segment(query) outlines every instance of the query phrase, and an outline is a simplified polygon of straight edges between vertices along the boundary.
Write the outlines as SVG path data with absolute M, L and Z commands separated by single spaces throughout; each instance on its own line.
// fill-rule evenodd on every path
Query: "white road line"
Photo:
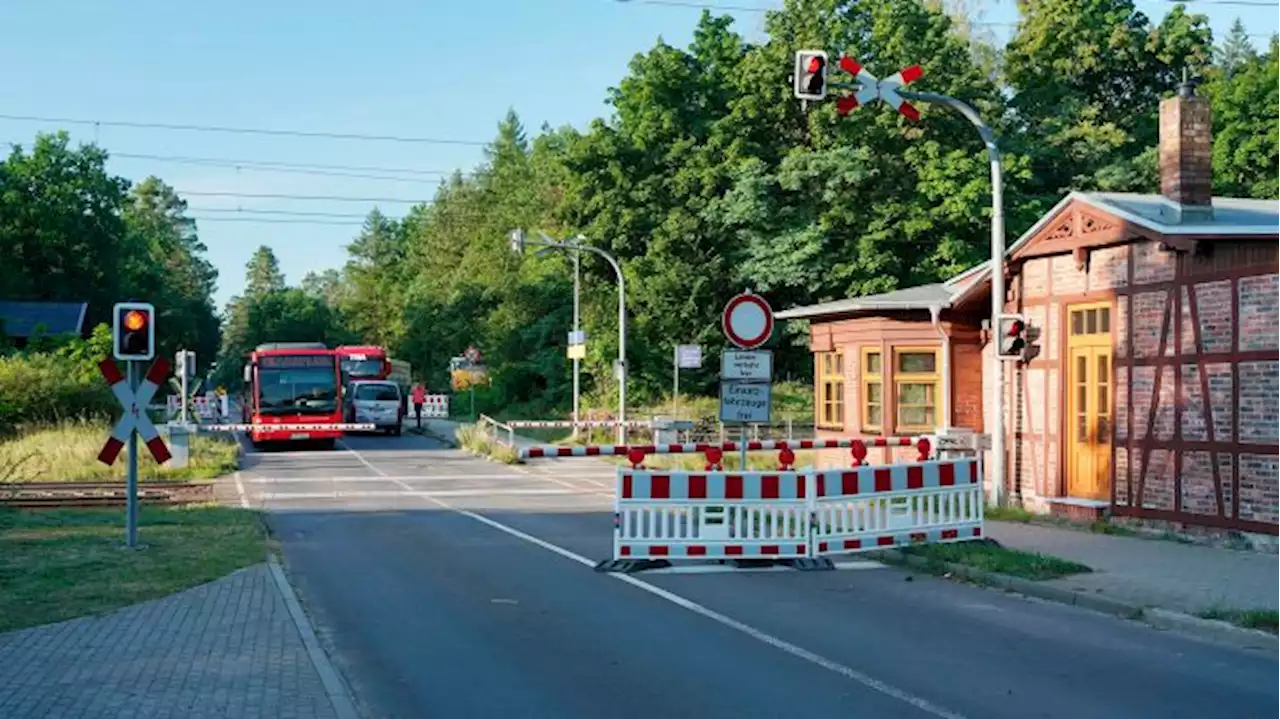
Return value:
M 344 476 L 256 477 L 245 480 L 253 484 L 280 484 L 330 482 L 388 482 L 387 478 L 383 476 Z M 420 475 L 396 476 L 397 479 L 409 481 L 451 481 L 476 479 L 485 480 L 501 480 L 516 481 L 524 478 L 515 474 L 495 475 L 480 475 L 459 474 L 455 475 Z
M 247 509 L 250 507 L 244 486 L 241 479 L 241 475 L 239 471 L 234 472 L 234 481 L 239 495 L 239 499 L 241 507 Z
M 904 702 L 941 719 L 964 719 L 963 715 L 944 708 L 925 699 L 767 633 L 673 593 L 626 574 L 608 573 L 611 577 L 711 620 L 723 626 L 733 629 L 786 653 L 854 681 L 868 688 Z M 434 497 L 425 498 L 447 509 L 594 570 L 596 562 L 566 549 L 474 512 L 458 508 Z M 350 450 L 371 470 L 393 481 L 397 480 L 383 473 L 357 452 Z M 408 485 L 396 482 L 409 491 L 415 491 Z
M 582 493 L 556 488 L 505 489 L 490 490 L 478 489 L 430 491 L 415 490 L 409 487 L 407 491 L 348 491 L 338 490 L 326 492 L 269 492 L 259 494 L 260 498 L 264 500 L 315 499 L 350 498 L 398 498 L 406 496 L 412 496 L 430 499 L 437 497 L 523 496 L 547 496 L 551 495 L 562 496 Z

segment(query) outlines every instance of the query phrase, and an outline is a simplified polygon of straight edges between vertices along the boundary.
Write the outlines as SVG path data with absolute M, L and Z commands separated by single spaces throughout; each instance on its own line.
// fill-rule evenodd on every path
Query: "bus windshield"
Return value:
M 315 367 L 301 368 L 264 368 L 259 369 L 260 402 L 259 406 L 261 414 L 331 414 L 337 410 L 337 382 L 332 368 Z
M 343 358 L 341 361 L 341 368 L 343 373 L 347 376 L 354 378 L 373 378 L 380 377 L 383 371 L 383 361 L 379 359 L 359 359 Z

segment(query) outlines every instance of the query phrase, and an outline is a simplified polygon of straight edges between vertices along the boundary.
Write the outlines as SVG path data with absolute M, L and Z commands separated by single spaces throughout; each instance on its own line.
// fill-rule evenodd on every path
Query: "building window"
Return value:
M 938 348 L 895 348 L 894 353 L 895 362 L 893 378 L 895 391 L 896 419 L 895 432 L 900 433 L 923 433 L 935 431 L 938 423 L 938 401 L 940 384 Z
M 883 383 L 882 354 L 878 348 L 863 348 L 862 353 L 861 389 L 862 415 L 862 432 L 871 431 L 880 432 L 883 426 Z
M 816 360 L 818 377 L 816 403 L 818 426 L 829 429 L 844 429 L 844 378 L 843 355 L 839 352 L 823 352 L 816 355 Z

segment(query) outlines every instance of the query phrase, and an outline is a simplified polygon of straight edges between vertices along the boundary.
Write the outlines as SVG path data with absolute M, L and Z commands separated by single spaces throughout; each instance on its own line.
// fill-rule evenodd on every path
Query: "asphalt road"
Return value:
M 624 577 L 593 572 L 592 565 L 611 551 L 611 474 L 599 459 L 553 460 L 516 469 L 476 459 L 425 437 L 348 437 L 336 451 L 251 452 L 239 481 L 248 504 L 265 507 L 303 601 L 366 717 L 672 718 L 881 717 L 1274 717 L 1278 706 L 1276 657 L 1221 647 L 1078 609 L 1004 594 L 856 561 L 837 572 L 768 571 L 656 572 Z

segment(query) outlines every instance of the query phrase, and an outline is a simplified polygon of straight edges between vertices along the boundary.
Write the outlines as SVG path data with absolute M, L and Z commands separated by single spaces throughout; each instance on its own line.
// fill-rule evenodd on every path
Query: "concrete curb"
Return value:
M 1280 652 L 1280 639 L 1268 633 L 1239 627 L 1223 621 L 1209 620 L 1170 610 L 1143 606 L 998 573 L 988 572 L 965 565 L 943 562 L 942 566 L 953 576 L 986 586 L 1007 590 L 1028 596 L 1105 613 L 1124 619 L 1142 621 L 1156 628 L 1181 632 L 1202 639 L 1225 644 L 1240 648 L 1262 650 L 1274 653 Z M 896 550 L 886 550 L 877 554 L 887 563 L 931 571 L 938 564 L 921 557 L 905 554 Z
M 312 664 L 318 675 L 338 719 L 361 719 L 353 700 L 340 674 L 330 661 L 320 644 L 313 627 L 302 608 L 277 559 L 269 554 L 268 565 L 276 585 L 282 596 L 295 625 L 298 630 Z

